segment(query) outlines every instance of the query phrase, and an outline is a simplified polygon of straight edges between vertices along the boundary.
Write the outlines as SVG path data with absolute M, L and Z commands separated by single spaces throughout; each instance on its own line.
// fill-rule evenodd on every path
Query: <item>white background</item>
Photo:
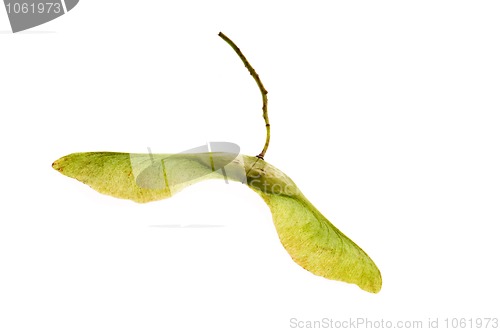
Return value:
M 213 1 L 81 1 L 71 12 L 51 22 L 22 33 L 12 34 L 4 7 L 0 9 L 0 175 L 0 331 L 291 331 L 290 318 L 305 320 L 365 318 L 376 320 L 420 320 L 454 318 L 499 317 L 500 130 L 500 3 L 492 1 L 349 1 L 341 2 L 255 1 L 244 3 Z M 272 126 L 272 139 L 266 160 L 287 173 L 324 215 L 365 250 L 379 266 L 385 283 L 380 294 L 369 294 L 355 286 L 315 276 L 294 263 L 279 243 L 268 208 L 255 193 L 238 183 L 207 182 L 188 188 L 171 199 L 143 205 L 98 194 L 88 187 L 53 170 L 50 163 L 66 154 L 84 151 L 178 152 L 216 140 L 239 143 L 243 154 L 255 155 L 261 150 L 265 135 L 259 91 L 232 49 L 216 35 L 221 30 L 235 41 L 256 69 L 269 92 L 269 115 Z M 221 227 L 189 228 L 191 224 L 217 225 Z

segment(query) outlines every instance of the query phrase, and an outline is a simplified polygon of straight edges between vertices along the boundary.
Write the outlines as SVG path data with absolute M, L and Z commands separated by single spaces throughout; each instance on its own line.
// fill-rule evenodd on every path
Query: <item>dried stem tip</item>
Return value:
M 228 37 L 221 32 L 219 32 L 219 36 L 229 44 L 237 54 L 240 58 L 256 82 L 260 90 L 262 96 L 263 106 L 262 108 L 263 112 L 263 117 L 265 122 L 266 128 L 266 141 L 263 149 L 261 153 L 257 155 L 258 158 L 263 159 L 268 148 L 270 140 L 270 125 L 268 116 L 267 105 L 268 102 L 267 97 L 267 91 L 264 86 L 255 70 L 250 64 L 241 51 Z

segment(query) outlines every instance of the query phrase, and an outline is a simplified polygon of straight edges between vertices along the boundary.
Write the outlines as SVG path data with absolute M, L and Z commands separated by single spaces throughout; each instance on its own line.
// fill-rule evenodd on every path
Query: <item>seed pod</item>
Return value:
M 307 270 L 317 275 L 330 279 L 356 284 L 365 291 L 376 293 L 380 291 L 382 283 L 381 275 L 376 265 L 365 252 L 327 220 L 306 198 L 291 179 L 278 169 L 260 158 L 222 153 L 164 154 L 137 154 L 106 152 L 73 153 L 52 163 L 53 168 L 65 175 L 76 179 L 88 185 L 98 192 L 120 198 L 143 203 L 164 199 L 169 197 L 190 185 L 208 179 L 227 179 L 244 183 L 260 195 L 270 208 L 279 239 L 294 261 Z

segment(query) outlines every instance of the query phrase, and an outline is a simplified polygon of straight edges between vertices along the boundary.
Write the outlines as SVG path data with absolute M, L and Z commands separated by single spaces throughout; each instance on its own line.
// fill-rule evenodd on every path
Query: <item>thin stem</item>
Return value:
M 267 97 L 267 91 L 264 86 L 259 77 L 259 76 L 250 64 L 241 51 L 228 37 L 221 32 L 219 32 L 219 36 L 230 45 L 233 49 L 238 55 L 256 82 L 260 90 L 262 96 L 263 106 L 262 108 L 263 112 L 263 117 L 265 121 L 266 129 L 266 141 L 263 149 L 260 154 L 255 157 L 263 159 L 268 148 L 270 140 L 270 125 L 268 116 L 267 105 L 268 102 Z

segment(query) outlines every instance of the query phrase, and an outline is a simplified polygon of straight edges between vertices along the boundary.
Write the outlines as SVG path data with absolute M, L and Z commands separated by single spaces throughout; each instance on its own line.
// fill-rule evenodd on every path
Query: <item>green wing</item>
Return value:
M 278 235 L 282 244 L 295 262 L 307 270 L 317 275 L 330 279 L 356 284 L 362 289 L 369 292 L 376 293 L 380 291 L 382 284 L 381 275 L 376 265 L 366 253 L 333 225 L 307 200 L 277 195 L 272 195 L 260 192 L 261 196 L 270 208 Z
M 207 179 L 227 179 L 245 183 L 260 195 L 270 208 L 278 235 L 282 244 L 296 263 L 312 273 L 330 279 L 356 284 L 365 291 L 376 293 L 380 291 L 382 283 L 381 275 L 376 265 L 365 252 L 330 223 L 304 196 L 292 180 L 278 169 L 262 160 L 254 157 L 229 155 L 222 153 L 208 153 L 164 155 L 135 154 L 108 152 L 74 153 L 61 158 L 53 163 L 52 167 L 65 175 L 77 179 L 101 193 L 142 203 L 164 199 L 169 197 L 188 186 Z
M 145 188 L 141 187 L 137 184 L 129 153 L 95 152 L 88 153 L 75 153 L 61 158 L 53 163 L 53 168 L 65 175 L 76 179 L 88 185 L 98 192 L 120 198 L 129 199 L 138 202 L 146 202 L 158 200 L 170 197 L 171 192 L 167 185 L 162 188 Z M 138 168 L 142 165 L 148 165 L 145 157 L 137 159 Z
M 52 164 L 53 168 L 63 174 L 86 184 L 98 192 L 115 197 L 143 203 L 169 198 L 174 194 L 186 187 L 200 181 L 213 178 L 223 178 L 223 174 L 213 171 L 221 168 L 224 162 L 232 164 L 226 166 L 227 170 L 226 175 L 230 175 L 232 180 L 237 180 L 242 178 L 241 172 L 238 173 L 237 161 L 232 161 L 228 155 L 222 153 L 216 154 L 218 158 L 213 158 L 212 154 L 203 153 L 199 154 L 138 154 L 107 152 L 87 152 L 70 154 L 59 159 Z

